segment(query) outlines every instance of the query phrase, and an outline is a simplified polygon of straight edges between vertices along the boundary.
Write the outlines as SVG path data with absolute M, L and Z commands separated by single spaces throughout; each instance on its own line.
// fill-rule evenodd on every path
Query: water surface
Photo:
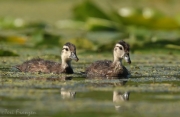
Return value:
M 121 86 L 121 80 L 115 79 L 91 79 L 85 78 L 81 73 L 90 63 L 98 59 L 111 59 L 111 53 L 105 55 L 97 54 L 95 59 L 93 54 L 91 55 L 79 55 L 80 62 L 72 62 L 75 74 L 71 75 L 65 75 L 29 73 L 14 72 L 11 68 L 14 65 L 19 64 L 26 60 L 33 58 L 36 54 L 32 52 L 32 50 L 27 49 L 26 54 L 24 53 L 17 57 L 1 57 L 0 62 L 0 112 L 0 116 L 44 116 L 42 117 L 49 116 L 79 116 L 95 116 L 99 117 L 102 116 L 115 117 L 120 115 L 125 116 L 161 116 L 159 117 L 177 116 L 180 114 L 179 110 L 180 100 L 180 85 L 179 81 L 180 77 L 180 56 L 171 54 L 131 54 L 132 65 L 124 64 L 131 73 L 131 77 L 125 85 Z M 59 62 L 58 56 L 52 54 L 60 51 L 56 48 L 47 50 L 41 53 L 43 58 Z M 127 92 L 130 92 L 130 96 L 128 101 L 123 100 L 122 95 Z M 30 56 L 25 55 L 30 52 Z M 36 53 L 40 53 L 40 51 L 36 51 Z M 117 100 L 113 101 L 114 97 Z

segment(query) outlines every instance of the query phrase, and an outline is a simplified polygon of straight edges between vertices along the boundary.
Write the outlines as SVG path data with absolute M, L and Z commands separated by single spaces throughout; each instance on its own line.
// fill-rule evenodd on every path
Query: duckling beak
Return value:
M 71 52 L 70 58 L 76 61 L 77 62 L 79 60 L 76 54 L 77 53 Z
M 131 64 L 131 62 L 129 54 L 127 54 L 129 53 L 125 54 L 124 58 L 127 63 Z

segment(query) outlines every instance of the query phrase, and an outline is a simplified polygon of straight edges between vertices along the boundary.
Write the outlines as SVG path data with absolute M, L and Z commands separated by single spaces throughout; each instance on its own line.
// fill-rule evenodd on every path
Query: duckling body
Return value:
M 93 63 L 88 67 L 87 67 L 86 71 L 87 77 L 113 77 L 124 78 L 128 78 L 130 74 L 129 74 L 128 70 L 124 67 L 122 63 L 122 59 L 125 58 L 126 62 L 131 63 L 131 62 L 129 54 L 129 46 L 126 42 L 122 41 L 121 41 L 117 43 L 114 48 L 113 52 L 114 56 L 114 60 L 113 61 L 107 60 L 105 60 L 97 61 Z
M 71 74 L 73 73 L 73 69 L 69 66 L 65 68 L 62 68 L 62 67 L 61 63 L 59 63 L 51 61 L 46 60 L 39 58 L 35 59 L 34 59 L 27 61 L 20 65 L 16 66 L 16 69 L 17 67 L 20 71 L 25 72 L 32 72 L 47 73 L 53 73 L 57 74 L 62 73 L 67 73 Z
M 73 60 L 73 59 L 77 61 L 79 60 L 76 54 L 76 47 L 72 44 L 68 42 L 69 43 L 66 43 L 63 47 L 61 55 L 62 63 L 59 63 L 51 61 L 46 60 L 39 58 L 34 59 L 27 61 L 20 65 L 15 66 L 19 71 L 24 72 L 31 72 L 48 73 L 54 73 L 58 74 L 63 73 L 72 74 L 73 72 L 73 70 L 71 66 L 71 60 Z
M 108 60 L 105 60 L 101 61 L 97 61 L 91 64 L 86 70 L 87 76 L 90 77 L 126 77 L 124 78 L 128 77 L 129 73 L 127 69 L 123 66 L 118 64 L 113 64 L 113 61 Z

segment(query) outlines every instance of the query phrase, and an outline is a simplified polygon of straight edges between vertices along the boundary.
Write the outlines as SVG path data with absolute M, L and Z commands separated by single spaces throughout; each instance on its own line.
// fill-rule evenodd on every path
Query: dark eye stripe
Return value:
M 68 48 L 62 48 L 65 49 L 67 52 L 68 50 Z
M 115 46 L 118 47 L 121 51 L 123 48 L 119 46 Z

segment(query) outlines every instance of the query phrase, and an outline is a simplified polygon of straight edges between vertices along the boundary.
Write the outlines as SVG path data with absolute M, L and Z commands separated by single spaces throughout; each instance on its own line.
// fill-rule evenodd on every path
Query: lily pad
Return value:
M 0 49 L 0 56 L 18 56 L 18 54 L 14 52 L 7 50 Z
M 37 42 L 36 47 L 41 46 L 53 47 L 54 46 L 59 46 L 60 36 L 59 35 L 55 35 L 47 32 L 43 32 L 45 33 L 42 33 L 42 39 L 38 44 Z
M 102 10 L 96 5 L 91 1 L 90 0 L 86 0 L 80 4 L 76 5 L 73 10 L 73 14 L 75 19 L 78 20 L 86 21 L 89 17 L 93 17 L 105 19 L 111 19 L 106 15 L 107 14 L 102 11 L 104 10 Z
M 113 22 L 114 21 L 104 19 L 96 18 L 88 18 L 88 20 L 86 22 L 86 29 L 92 31 L 117 31 L 117 23 Z

